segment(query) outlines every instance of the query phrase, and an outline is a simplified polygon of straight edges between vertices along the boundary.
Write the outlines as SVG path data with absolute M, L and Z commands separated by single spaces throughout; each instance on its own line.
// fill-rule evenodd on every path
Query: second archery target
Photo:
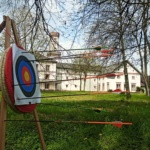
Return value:
M 33 55 L 29 53 L 23 53 L 23 50 L 19 48 L 14 44 L 13 47 L 13 67 L 14 85 L 14 89 L 15 105 L 23 105 L 39 103 L 40 101 L 41 93 L 40 95 L 40 90 L 38 82 L 38 78 L 36 68 L 35 59 L 34 55 Z

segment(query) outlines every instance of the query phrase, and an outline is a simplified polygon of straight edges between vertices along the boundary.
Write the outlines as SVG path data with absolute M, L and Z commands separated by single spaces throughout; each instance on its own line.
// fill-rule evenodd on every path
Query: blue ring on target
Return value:
M 21 90 L 26 97 L 32 97 L 34 95 L 36 87 L 36 78 L 34 69 L 30 61 L 24 56 L 19 56 L 21 57 L 17 57 L 19 58 L 17 59 L 15 68 L 16 76 L 18 83 L 19 86 Z

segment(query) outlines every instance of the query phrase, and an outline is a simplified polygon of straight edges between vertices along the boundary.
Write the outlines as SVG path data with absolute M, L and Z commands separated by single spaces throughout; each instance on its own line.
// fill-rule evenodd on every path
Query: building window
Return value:
M 107 90 L 109 90 L 109 82 L 107 82 Z
M 68 80 L 68 76 L 66 76 L 66 80 Z
M 75 85 L 75 88 L 77 88 L 77 85 Z
M 136 84 L 135 83 L 131 83 L 131 91 L 135 92 L 136 90 Z
M 106 84 L 102 83 L 102 91 L 106 90 L 105 89 L 105 85 Z
M 68 84 L 66 84 L 66 89 L 68 86 Z
M 96 81 L 96 79 L 93 80 Z
M 50 69 L 49 70 L 50 66 L 48 65 L 46 65 L 46 71 L 49 71 Z
M 101 89 L 101 84 L 99 82 L 98 87 L 98 91 L 102 90 Z
M 45 83 L 45 89 L 49 89 L 49 83 Z
M 121 83 L 116 83 L 116 89 L 121 89 Z
M 132 80 L 135 80 L 135 76 L 132 76 Z
M 49 74 L 45 74 L 45 79 L 48 80 L 49 78 Z
M 96 89 L 96 86 L 94 86 L 94 89 Z

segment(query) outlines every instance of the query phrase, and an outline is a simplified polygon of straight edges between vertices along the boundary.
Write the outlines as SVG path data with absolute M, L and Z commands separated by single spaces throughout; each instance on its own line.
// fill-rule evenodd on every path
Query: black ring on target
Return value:
M 36 78 L 34 69 L 30 61 L 24 56 L 19 56 L 16 62 L 15 70 L 16 74 L 16 77 L 20 88 L 23 93 L 26 97 L 32 97 L 34 95 L 36 87 Z

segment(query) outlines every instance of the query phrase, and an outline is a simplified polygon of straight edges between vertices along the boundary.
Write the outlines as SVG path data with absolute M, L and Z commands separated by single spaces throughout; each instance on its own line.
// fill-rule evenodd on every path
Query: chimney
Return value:
M 57 32 L 51 32 L 50 35 L 51 35 L 50 44 L 50 48 L 48 49 L 52 50 L 55 50 L 59 49 L 59 33 Z
M 58 51 L 56 50 L 59 50 L 59 38 L 60 34 L 57 32 L 50 32 L 51 38 L 50 36 L 51 40 L 50 38 L 50 43 L 49 52 L 47 54 L 48 57 L 53 56 L 53 57 L 57 57 L 61 56 L 61 53 Z

